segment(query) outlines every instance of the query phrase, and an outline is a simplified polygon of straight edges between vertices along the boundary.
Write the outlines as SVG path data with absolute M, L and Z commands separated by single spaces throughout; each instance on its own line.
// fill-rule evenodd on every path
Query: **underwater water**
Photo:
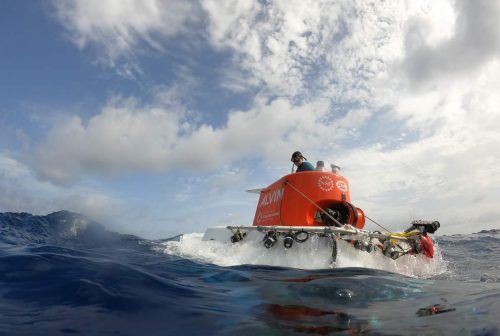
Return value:
M 339 257 L 333 266 L 329 259 L 330 252 L 314 242 L 294 245 L 289 251 L 277 245 L 271 251 L 252 241 L 231 245 L 201 240 L 202 234 L 188 234 L 173 239 L 152 241 L 129 235 L 114 233 L 80 215 L 63 211 L 44 216 L 35 216 L 25 213 L 0 213 L 0 335 L 9 335 L 269 335 L 500 335 L 500 229 L 473 234 L 435 237 L 438 253 L 432 261 L 407 255 L 395 261 L 379 255 L 353 250 L 339 243 Z

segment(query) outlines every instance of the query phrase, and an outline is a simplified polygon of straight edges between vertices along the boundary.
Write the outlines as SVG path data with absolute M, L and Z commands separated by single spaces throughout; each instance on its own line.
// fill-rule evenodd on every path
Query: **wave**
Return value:
M 80 214 L 67 211 L 59 211 L 43 216 L 38 216 L 27 213 L 0 213 L 0 243 L 8 245 L 47 244 L 66 246 L 78 246 L 93 247 L 106 246 L 110 244 L 122 243 L 128 241 L 138 241 L 143 239 L 135 236 L 108 231 L 103 225 L 92 220 Z
M 64 211 L 44 216 L 8 213 L 0 214 L 0 334 L 30 335 L 35 334 L 66 335 L 71 333 L 136 335 L 141 334 L 242 334 L 400 334 L 402 329 L 411 334 L 498 334 L 498 300 L 500 296 L 498 277 L 498 234 L 489 232 L 470 235 L 437 237 L 439 257 L 423 266 L 420 259 L 408 256 L 392 262 L 384 257 L 346 248 L 341 244 L 337 265 L 329 265 L 330 250 L 313 240 L 286 251 L 276 246 L 272 252 L 250 241 L 235 245 L 201 241 L 201 234 L 190 234 L 154 241 L 107 231 L 105 227 L 79 214 Z M 445 311 L 443 315 L 420 317 L 420 312 L 431 312 L 436 307 Z M 458 274 L 455 279 L 450 277 L 450 270 Z

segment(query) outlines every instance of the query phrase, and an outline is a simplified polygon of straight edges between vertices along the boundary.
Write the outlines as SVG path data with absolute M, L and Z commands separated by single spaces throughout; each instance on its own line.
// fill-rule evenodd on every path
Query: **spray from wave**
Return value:
M 316 237 L 312 237 L 303 244 L 294 244 L 292 248 L 286 249 L 279 244 L 270 249 L 266 249 L 260 241 L 247 240 L 234 244 L 215 241 L 202 241 L 203 233 L 184 234 L 178 241 L 170 241 L 163 243 L 165 253 L 167 254 L 218 265 L 220 266 L 257 265 L 277 266 L 311 270 L 336 268 L 359 267 L 383 270 L 417 278 L 428 278 L 447 272 L 447 265 L 442 256 L 436 243 L 436 252 L 434 258 L 430 260 L 420 255 L 416 256 L 407 255 L 395 260 L 386 257 L 379 253 L 369 253 L 357 250 L 344 241 L 338 241 L 338 253 L 336 262 L 332 263 L 331 259 L 332 253 L 332 248 L 327 240 Z

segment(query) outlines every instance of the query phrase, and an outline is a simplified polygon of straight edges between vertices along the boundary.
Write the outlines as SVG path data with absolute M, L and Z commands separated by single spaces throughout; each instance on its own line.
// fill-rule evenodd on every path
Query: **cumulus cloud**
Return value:
M 273 158 L 278 151 L 288 152 L 305 141 L 308 147 L 320 146 L 328 134 L 329 141 L 340 140 L 351 130 L 353 114 L 348 114 L 344 117 L 332 119 L 329 115 L 329 104 L 325 102 L 318 102 L 295 106 L 285 99 L 267 100 L 257 100 L 250 110 L 230 112 L 225 124 L 217 127 L 204 123 L 197 124 L 190 119 L 190 114 L 163 104 L 140 105 L 138 100 L 114 98 L 105 105 L 100 113 L 86 122 L 74 116 L 54 127 L 49 133 L 45 142 L 38 147 L 37 156 L 38 173 L 41 177 L 59 184 L 70 184 L 76 177 L 90 173 L 116 174 L 133 171 L 159 172 L 177 169 L 203 171 L 212 169 L 247 156 Z M 354 111 L 360 120 L 369 116 L 368 111 Z
M 404 94 L 396 108 L 401 118 L 406 118 L 409 129 L 419 130 L 419 137 L 413 141 L 403 143 L 395 148 L 388 148 L 381 144 L 346 151 L 344 160 L 350 164 L 345 173 L 352 178 L 355 196 L 373 213 L 383 218 L 393 221 L 404 219 L 411 216 L 440 218 L 449 225 L 443 232 L 471 232 L 480 228 L 490 228 L 493 222 L 484 222 L 484 214 L 500 216 L 496 203 L 500 186 L 500 174 L 497 168 L 500 164 L 500 156 L 496 147 L 499 134 L 500 113 L 498 108 L 500 99 L 499 62 L 489 63 L 479 76 L 463 79 L 440 89 L 436 92 L 408 93 Z
M 344 172 L 351 182 L 352 196 L 357 205 L 363 208 L 369 216 L 391 227 L 402 229 L 413 219 L 439 219 L 444 226 L 439 233 L 472 232 L 497 226 L 494 220 L 484 221 L 485 214 L 494 214 L 498 220 L 500 213 L 497 205 L 500 177 L 496 168 L 500 163 L 500 157 L 491 151 L 495 151 L 497 134 L 486 134 L 479 139 L 470 133 L 443 132 L 428 138 L 423 141 L 413 143 L 398 149 L 389 150 L 375 146 L 353 151 L 345 156 L 345 161 L 351 163 Z M 471 129 L 463 129 L 467 132 Z
M 456 13 L 453 33 L 436 43 L 429 39 L 427 32 L 432 29 L 430 20 L 423 16 L 414 17 L 409 21 L 406 33 L 406 56 L 402 66 L 410 81 L 416 86 L 427 84 L 429 80 L 457 74 L 466 74 L 476 70 L 485 63 L 500 56 L 500 31 L 498 27 L 498 19 L 500 15 L 500 4 L 496 1 L 484 1 L 456 0 L 454 9 Z
M 125 75 L 141 70 L 129 59 L 142 52 L 144 44 L 155 50 L 162 50 L 167 47 L 163 40 L 173 37 L 179 33 L 188 31 L 189 26 L 198 18 L 196 3 L 188 1 L 168 1 L 146 0 L 142 1 L 128 0 L 109 0 L 105 1 L 91 0 L 68 1 L 64 0 L 54 0 L 55 16 L 65 27 L 71 41 L 81 49 L 89 48 L 97 51 L 99 61 L 113 67 L 118 65 L 119 61 L 125 59 L 126 63 L 120 64 L 120 70 Z
M 117 59 L 131 56 L 145 44 L 160 52 L 164 49 L 176 54 L 180 52 L 179 40 L 187 41 L 196 36 L 205 39 L 215 52 L 229 52 L 232 62 L 217 70 L 224 80 L 219 84 L 228 90 L 239 91 L 258 90 L 274 97 L 279 96 L 296 101 L 307 101 L 320 97 L 343 101 L 369 104 L 378 101 L 371 98 L 373 88 L 377 82 L 387 78 L 387 65 L 401 54 L 404 24 L 409 15 L 430 5 L 426 1 L 417 9 L 409 9 L 407 4 L 341 1 L 336 2 L 318 1 L 277 1 L 269 2 L 247 1 L 223 1 L 203 0 L 192 2 L 158 1 L 68 1 L 55 1 L 57 17 L 62 22 L 74 43 L 82 48 L 97 48 L 104 56 L 110 66 L 114 66 Z M 131 62 L 129 70 L 140 71 L 140 62 Z
M 113 174 L 131 171 L 166 171 L 185 168 L 207 170 L 247 157 L 275 158 L 277 153 L 288 153 L 297 148 L 322 158 L 335 150 L 335 161 L 344 167 L 362 206 L 384 218 L 398 220 L 425 207 L 434 215 L 454 220 L 466 227 L 468 223 L 481 221 L 480 214 L 498 215 L 494 202 L 476 200 L 499 200 L 500 179 L 494 168 L 500 163 L 495 146 L 498 131 L 500 31 L 498 27 L 500 7 L 497 1 L 440 0 L 387 2 L 371 1 L 293 1 L 253 2 L 201 0 L 197 2 L 98 2 L 90 1 L 56 2 L 57 14 L 75 43 L 82 48 L 99 48 L 112 67 L 119 57 L 129 57 L 142 42 L 158 52 L 175 47 L 170 38 L 188 36 L 201 27 L 211 51 L 228 53 L 232 63 L 217 69 L 224 80 L 216 82 L 227 90 L 256 94 L 252 107 L 229 112 L 223 122 L 215 124 L 211 118 L 194 118 L 182 104 L 164 103 L 183 100 L 168 95 L 164 102 L 145 103 L 131 98 L 116 98 L 109 101 L 98 114 L 86 121 L 75 115 L 54 127 L 37 151 L 37 171 L 41 177 L 60 184 L 67 184 L 88 173 Z M 397 134 L 383 135 L 393 140 L 386 142 L 371 127 L 375 117 L 381 126 L 396 130 Z M 476 203 L 472 216 L 466 205 Z M 361 138 L 367 146 L 360 148 L 357 140 Z
M 238 72 L 240 78 L 245 75 L 246 87 L 257 86 L 273 95 L 279 95 L 304 100 L 321 97 L 350 102 L 357 100 L 372 101 L 369 97 L 371 82 L 384 76 L 388 61 L 400 54 L 393 48 L 402 41 L 398 38 L 400 17 L 404 12 L 402 7 L 395 5 L 379 5 L 367 2 L 277 1 L 267 3 L 230 1 L 226 2 L 207 0 L 201 2 L 208 18 L 209 26 L 209 39 L 214 47 L 220 49 L 228 49 L 234 52 L 235 67 L 227 70 L 226 84 L 228 88 L 242 89 L 241 81 L 234 81 L 234 72 Z
M 8 153 L 4 152 L 0 152 L 0 188 L 2 191 L 0 194 L 0 212 L 6 211 L 15 212 L 29 212 L 37 214 L 45 214 L 63 209 L 78 212 L 96 219 L 113 217 L 122 211 L 121 206 L 121 201 L 117 199 L 89 188 L 85 188 L 80 186 L 72 189 L 61 189 L 48 182 L 38 181 L 33 170 L 29 167 Z
M 66 29 L 72 41 L 81 48 L 97 48 L 110 65 L 114 66 L 117 59 L 135 54 L 145 44 L 158 52 L 169 50 L 173 53 L 179 53 L 179 40 L 171 40 L 176 37 L 186 41 L 196 35 L 207 40 L 215 51 L 231 51 L 232 63 L 218 70 L 223 76 L 222 86 L 235 91 L 244 91 L 257 88 L 271 96 L 281 96 L 296 101 L 304 101 L 324 97 L 340 102 L 347 102 L 361 105 L 388 104 L 384 96 L 393 94 L 387 84 L 393 80 L 392 65 L 405 55 L 400 67 L 415 86 L 432 77 L 474 69 L 497 55 L 500 49 L 500 34 L 496 28 L 496 19 L 500 13 L 500 5 L 494 1 L 431 1 L 386 3 L 341 1 L 336 2 L 308 1 L 291 1 L 255 2 L 201 0 L 192 2 L 158 1 L 68 1 L 58 0 L 54 2 L 57 17 Z M 139 70 L 137 61 L 129 64 L 132 71 Z

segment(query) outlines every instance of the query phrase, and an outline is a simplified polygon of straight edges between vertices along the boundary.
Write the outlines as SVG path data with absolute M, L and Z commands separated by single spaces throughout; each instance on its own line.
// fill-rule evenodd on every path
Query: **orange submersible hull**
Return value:
M 332 250 L 332 262 L 337 259 L 337 240 L 347 241 L 352 248 L 372 253 L 381 253 L 389 258 L 396 259 L 404 255 L 422 255 L 429 259 L 434 257 L 434 244 L 429 235 L 435 232 L 440 226 L 438 221 L 414 220 L 406 231 L 396 233 L 364 230 L 366 217 L 363 210 L 351 203 L 349 181 L 337 173 L 337 167 L 333 165 L 332 171 L 311 171 L 288 174 L 265 188 L 250 191 L 260 194 L 252 226 L 228 226 L 224 228 L 211 228 L 206 231 L 203 240 L 213 240 L 236 244 L 249 239 L 262 241 L 263 248 L 272 249 L 281 244 L 285 249 L 293 248 L 294 243 L 303 243 L 313 236 L 324 238 Z

